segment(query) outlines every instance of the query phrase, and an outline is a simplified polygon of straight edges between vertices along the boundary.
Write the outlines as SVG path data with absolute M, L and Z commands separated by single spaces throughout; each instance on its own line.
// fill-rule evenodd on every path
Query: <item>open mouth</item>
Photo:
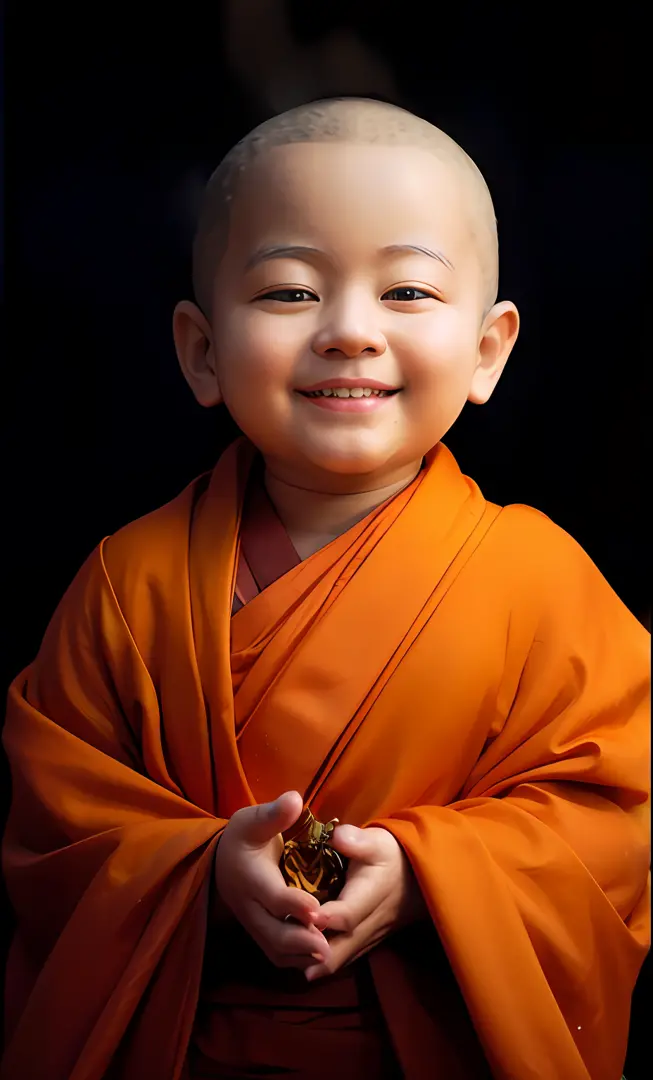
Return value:
M 399 392 L 399 389 L 378 389 L 370 387 L 356 387 L 350 388 L 342 387 L 333 387 L 316 390 L 308 391 L 299 390 L 298 393 L 307 398 L 320 398 L 357 399 L 375 397 L 389 397 Z
M 338 414 L 343 417 L 370 414 L 389 407 L 389 400 L 401 391 L 397 388 L 359 385 L 346 387 L 336 385 L 297 391 L 298 395 L 315 409 L 327 414 Z

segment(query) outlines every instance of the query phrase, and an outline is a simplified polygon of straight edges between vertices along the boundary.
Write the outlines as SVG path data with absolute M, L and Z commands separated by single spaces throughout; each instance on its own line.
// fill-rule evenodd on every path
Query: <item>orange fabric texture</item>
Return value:
M 648 748 L 649 638 L 576 543 L 538 512 L 517 505 L 497 512 L 440 444 L 413 485 L 255 597 L 231 618 L 243 496 L 254 452 L 244 440 L 226 451 L 210 478 L 202 477 L 170 504 L 121 530 L 94 551 L 60 603 L 35 662 L 12 683 L 4 740 L 13 775 L 13 800 L 3 848 L 6 881 L 19 923 L 8 966 L 7 1046 L 2 1077 L 72 1080 L 182 1078 L 200 995 L 205 952 L 219 984 L 221 938 L 206 952 L 213 856 L 221 830 L 235 809 L 298 788 L 319 819 L 381 825 L 394 833 L 414 867 L 433 921 L 391 938 L 368 955 L 372 978 L 403 1072 L 410 1079 L 478 1080 L 485 1065 L 498 1080 L 614 1080 L 625 1057 L 630 993 L 649 941 Z
M 374 990 L 366 958 L 348 966 L 333 977 L 309 984 L 300 972 L 274 968 L 223 905 L 217 904 L 214 912 L 220 923 L 209 928 L 200 1001 L 189 1052 L 189 1080 L 202 1080 L 209 1077 L 252 1078 L 275 1069 L 277 1075 L 303 1077 L 310 1071 L 311 1080 L 330 1080 L 336 1073 L 340 1080 L 395 1078 L 401 1075 Z M 245 491 L 239 537 L 239 548 L 232 614 L 299 564 L 300 559 L 266 491 L 260 461 L 255 460 Z M 246 672 L 257 651 L 235 652 L 232 646 L 232 671 Z M 283 589 L 274 593 L 282 616 L 284 599 Z M 235 624 L 242 635 L 244 617 Z
M 262 462 L 255 461 L 248 480 L 244 498 L 240 534 L 240 540 L 232 614 L 279 578 L 287 573 L 301 561 L 265 490 L 263 478 Z

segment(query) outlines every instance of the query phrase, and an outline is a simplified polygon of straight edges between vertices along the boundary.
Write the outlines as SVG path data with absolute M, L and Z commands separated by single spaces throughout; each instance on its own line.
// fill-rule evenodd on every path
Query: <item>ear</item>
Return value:
M 199 404 L 205 407 L 213 407 L 222 401 L 217 375 L 212 335 L 210 324 L 197 305 L 188 301 L 181 301 L 175 308 L 173 318 L 173 334 L 177 356 L 183 374 Z
M 472 380 L 468 400 L 476 404 L 483 404 L 488 401 L 501 375 L 518 335 L 520 319 L 517 309 L 512 302 L 507 301 L 495 304 L 484 319 L 481 337 L 479 344 L 477 365 Z

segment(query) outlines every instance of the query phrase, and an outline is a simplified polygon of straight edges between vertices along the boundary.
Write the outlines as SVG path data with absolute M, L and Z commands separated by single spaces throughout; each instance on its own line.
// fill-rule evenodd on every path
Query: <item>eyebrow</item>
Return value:
M 258 249 L 250 256 L 246 263 L 245 269 L 248 271 L 261 262 L 279 258 L 296 258 L 303 259 L 308 255 L 323 257 L 325 253 L 315 247 L 300 245 L 274 245 Z M 441 252 L 432 250 L 421 245 L 405 244 L 398 244 L 384 247 L 379 250 L 378 254 L 382 255 L 397 254 L 409 252 L 422 254 L 440 262 L 451 270 L 455 269 L 450 260 Z
M 321 256 L 325 254 L 318 249 L 308 246 L 297 245 L 283 246 L 276 245 L 259 249 L 252 254 L 247 261 L 245 269 L 249 270 L 259 263 L 273 259 L 280 258 L 295 258 L 304 259 L 306 255 Z
M 406 252 L 411 252 L 425 255 L 440 262 L 451 270 L 455 269 L 453 264 L 441 251 L 434 251 L 424 246 L 411 244 L 388 245 L 380 250 L 379 254 L 394 254 Z

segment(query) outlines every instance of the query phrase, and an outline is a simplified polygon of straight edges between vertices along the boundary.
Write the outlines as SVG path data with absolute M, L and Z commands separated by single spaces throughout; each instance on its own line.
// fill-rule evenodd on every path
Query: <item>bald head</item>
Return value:
M 482 269 L 486 295 L 486 311 L 496 300 L 498 281 L 498 246 L 495 215 L 491 197 L 483 176 L 469 156 L 446 134 L 426 121 L 396 106 L 370 99 L 331 99 L 306 104 L 265 121 L 251 132 L 228 153 L 209 180 L 204 195 L 193 250 L 193 284 L 197 302 L 207 316 L 210 311 L 212 290 L 217 267 L 228 242 L 231 204 L 238 193 L 239 181 L 250 166 L 273 148 L 296 143 L 343 143 L 422 148 L 434 154 L 448 167 L 457 171 L 465 196 L 464 201 Z

